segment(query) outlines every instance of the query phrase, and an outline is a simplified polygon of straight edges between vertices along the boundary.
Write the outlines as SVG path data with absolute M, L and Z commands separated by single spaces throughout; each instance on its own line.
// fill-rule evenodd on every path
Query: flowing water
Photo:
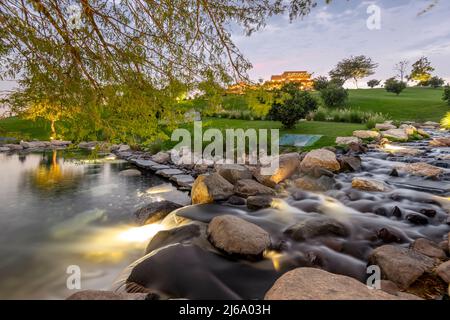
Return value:
M 59 151 L 41 153 L 17 154 L 0 154 L 0 271 L 0 299 L 57 299 L 64 298 L 74 292 L 67 288 L 68 266 L 77 266 L 81 270 L 81 289 L 107 289 L 125 266 L 141 256 L 148 240 L 158 230 L 146 228 L 137 228 L 133 223 L 133 212 L 142 205 L 154 201 L 165 199 L 184 204 L 189 200 L 187 194 L 177 191 L 171 184 L 153 175 L 146 175 L 130 177 L 120 176 L 119 171 L 130 168 L 128 163 L 108 157 L 94 160 L 89 155 L 75 154 Z

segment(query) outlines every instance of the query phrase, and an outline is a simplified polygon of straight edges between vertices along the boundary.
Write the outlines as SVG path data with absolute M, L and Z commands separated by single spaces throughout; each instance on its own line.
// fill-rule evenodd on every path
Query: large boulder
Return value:
M 141 225 L 153 223 L 163 219 L 165 217 L 170 213 L 175 210 L 183 206 L 176 203 L 166 200 L 161 201 L 152 202 L 139 209 L 134 213 L 137 223 Z
M 430 145 L 436 147 L 450 147 L 450 137 L 441 137 L 439 138 L 435 138 L 429 142 Z
M 437 275 L 448 284 L 450 284 L 450 260 L 439 265 L 437 269 L 436 270 Z
M 411 246 L 412 249 L 425 255 L 432 258 L 438 258 L 444 260 L 446 257 L 446 253 L 440 248 L 438 244 L 430 240 L 423 238 L 419 238 L 412 243 Z
M 428 257 L 414 250 L 391 245 L 383 245 L 383 246 L 376 248 L 369 257 L 369 265 L 376 265 L 380 267 L 383 279 L 391 280 L 403 289 L 407 288 L 425 273 L 431 272 L 434 266 L 434 259 Z
M 249 169 L 242 165 L 236 164 L 221 164 L 216 167 L 217 172 L 228 181 L 233 184 L 234 184 L 238 181 L 244 179 L 250 179 L 252 178 L 252 174 Z
M 360 177 L 356 177 L 352 179 L 352 188 L 367 191 L 383 192 L 387 190 L 387 188 L 383 182 L 377 180 Z
M 308 191 L 326 191 L 332 189 L 335 182 L 336 181 L 332 178 L 324 175 L 319 178 L 315 179 L 307 176 L 301 177 L 295 180 L 294 183 L 297 188 Z
M 379 132 L 370 130 L 357 130 L 353 132 L 353 136 L 362 139 L 370 139 L 375 140 L 379 139 L 381 135 L 380 134 Z
M 407 124 L 402 124 L 400 127 L 400 129 L 403 129 L 408 136 L 411 136 L 417 133 L 419 133 L 418 132 L 417 128 L 411 125 Z
M 361 140 L 357 137 L 354 136 L 350 137 L 336 137 L 335 143 L 338 145 L 349 145 L 353 143 L 357 144 L 361 143 Z
M 258 182 L 254 180 L 249 179 L 245 179 L 243 180 L 239 180 L 236 184 L 234 190 L 236 194 L 240 196 L 245 197 L 260 195 L 274 195 L 275 191 L 267 186 L 263 185 Z
M 356 156 L 343 156 L 341 157 L 340 157 L 339 161 L 341 168 L 341 170 L 347 171 L 359 171 L 361 168 L 362 162 L 360 157 Z
M 50 146 L 50 142 L 44 141 L 28 141 L 30 142 L 21 141 L 20 144 L 24 149 L 32 149 L 45 148 Z
M 202 175 L 198 176 L 193 185 L 191 193 L 192 203 L 193 204 L 211 203 L 215 201 L 228 199 L 234 192 L 234 186 L 230 183 L 227 180 L 217 173 L 214 173 L 210 175 Z
M 397 166 L 395 169 L 399 171 L 405 172 L 405 173 L 417 176 L 431 177 L 435 177 L 440 175 L 444 173 L 444 169 L 425 163 L 419 162 L 418 163 L 402 164 Z
M 233 215 L 221 215 L 213 218 L 209 224 L 207 230 L 208 238 L 215 247 L 229 254 L 242 256 L 261 257 L 264 250 L 268 248 L 271 242 L 269 234 L 264 230 L 258 226 Z
M 395 300 L 400 298 L 394 295 L 389 294 L 381 290 L 370 289 L 364 284 L 351 277 L 330 273 L 326 271 L 314 268 L 297 268 L 286 273 L 278 279 L 265 295 L 265 300 Z
M 119 292 L 121 293 L 109 291 L 95 290 L 84 290 L 75 293 L 69 296 L 66 300 L 146 300 L 151 299 L 151 294 L 145 293 L 135 293 Z
M 322 217 L 318 218 L 309 218 L 292 226 L 285 230 L 285 234 L 289 235 L 293 240 L 300 241 L 320 236 L 326 236 L 330 235 L 343 237 L 348 236 L 349 233 L 346 227 L 341 223 L 334 219 L 326 217 Z
M 169 152 L 165 152 L 161 151 L 156 154 L 152 156 L 152 160 L 155 162 L 162 164 L 166 164 L 169 162 L 170 158 L 170 154 Z
M 261 171 L 262 167 L 252 168 L 252 172 L 255 179 L 262 184 L 266 186 L 272 187 L 288 178 L 289 178 L 297 172 L 300 166 L 300 155 L 297 153 L 289 153 L 287 154 L 281 154 L 278 158 L 278 166 L 273 174 L 269 175 L 263 174 Z
M 382 136 L 383 138 L 387 138 L 388 140 L 397 141 L 407 141 L 409 137 L 405 130 L 403 129 L 392 129 L 382 132 Z
M 396 129 L 397 127 L 391 123 L 387 122 L 383 123 L 374 125 L 377 130 L 384 131 L 392 129 Z
M 305 156 L 300 165 L 301 170 L 306 173 L 310 172 L 312 170 L 316 167 L 324 168 L 333 172 L 339 171 L 340 165 L 336 158 L 336 154 L 331 151 L 324 149 L 318 149 L 310 152 Z
M 256 196 L 252 196 L 248 197 L 246 203 L 248 208 L 252 210 L 257 210 L 266 208 L 271 207 L 273 201 L 273 197 L 269 195 L 260 195 Z
M 174 244 L 178 243 L 182 243 L 192 239 L 200 237 L 206 228 L 203 224 L 197 223 L 191 223 L 185 225 L 167 230 L 163 230 L 158 232 L 151 240 L 147 246 L 145 254 L 147 254 L 155 250 Z

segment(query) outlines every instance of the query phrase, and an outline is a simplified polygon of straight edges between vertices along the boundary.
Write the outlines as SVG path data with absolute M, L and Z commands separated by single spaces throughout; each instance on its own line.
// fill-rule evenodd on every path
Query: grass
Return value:
M 392 93 L 388 93 L 385 89 L 381 88 L 373 89 L 361 89 L 349 90 L 349 101 L 348 103 L 350 108 L 357 108 L 363 111 L 367 111 L 380 112 L 387 115 L 394 120 L 406 120 L 423 122 L 426 121 L 440 121 L 449 109 L 449 107 L 442 99 L 443 89 L 424 88 L 416 87 L 408 87 L 398 96 Z
M 23 139 L 24 140 L 36 139 L 39 140 L 49 140 L 50 135 L 51 131 L 50 127 L 50 123 L 46 121 L 36 121 L 36 122 L 29 120 L 21 119 L 17 117 L 8 117 L 10 118 L 0 119 L 0 136 L 17 138 L 19 140 Z

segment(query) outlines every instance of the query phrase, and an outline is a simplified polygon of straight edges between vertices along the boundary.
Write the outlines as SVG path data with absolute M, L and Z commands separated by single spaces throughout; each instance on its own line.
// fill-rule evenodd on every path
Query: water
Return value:
M 184 204 L 190 200 L 186 194 L 176 190 L 172 185 L 153 175 L 146 174 L 135 177 L 125 177 L 118 175 L 119 171 L 132 167 L 128 163 L 108 158 L 93 161 L 90 156 L 77 154 L 75 159 L 70 155 L 61 151 L 25 154 L 0 154 L 0 278 L 0 299 L 63 299 L 74 292 L 66 288 L 67 268 L 72 265 L 79 266 L 81 270 L 81 289 L 108 289 L 123 268 L 142 255 L 149 238 L 156 230 L 145 230 L 139 233 L 133 222 L 133 212 L 144 204 L 165 199 Z

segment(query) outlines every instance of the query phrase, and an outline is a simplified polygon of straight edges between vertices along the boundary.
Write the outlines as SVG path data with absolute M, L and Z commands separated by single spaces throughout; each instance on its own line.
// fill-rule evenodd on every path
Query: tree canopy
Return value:
M 25 107 L 15 102 L 20 100 L 35 104 L 54 103 L 62 105 L 72 119 L 70 132 L 78 138 L 143 137 L 159 138 L 158 119 L 166 119 L 165 124 L 177 119 L 176 101 L 183 92 L 197 88 L 200 83 L 212 83 L 214 88 L 233 79 L 246 78 L 246 71 L 252 66 L 231 40 L 231 27 L 239 26 L 247 36 L 264 26 L 268 17 L 287 13 L 291 20 L 305 15 L 317 4 L 312 0 L 239 0 L 127 0 L 117 1 L 95 0 L 5 0 L 0 3 L 0 79 L 12 78 L 20 80 L 21 89 L 8 101 L 18 107 Z
M 412 69 L 411 73 L 409 77 L 412 80 L 420 82 L 418 83 L 420 84 L 425 83 L 431 78 L 431 74 L 435 69 L 431 65 L 431 63 L 427 57 L 424 56 L 419 59 L 412 65 Z
M 349 58 L 344 59 L 340 62 L 337 65 L 329 74 L 332 79 L 338 79 L 344 82 L 350 79 L 354 80 L 356 87 L 358 87 L 358 80 L 369 76 L 374 74 L 374 69 L 378 67 L 378 64 L 373 62 L 371 58 L 363 55 L 353 56 Z

